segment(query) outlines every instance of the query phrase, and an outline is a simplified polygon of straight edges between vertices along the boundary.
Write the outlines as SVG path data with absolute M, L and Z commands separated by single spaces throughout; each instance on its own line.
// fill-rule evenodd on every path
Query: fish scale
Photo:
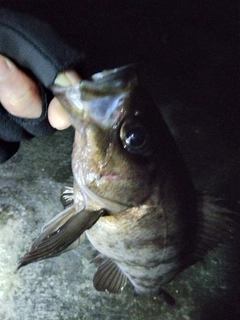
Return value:
M 210 250 L 222 243 L 231 233 L 235 213 L 222 207 L 211 197 L 197 195 L 188 171 L 172 136 L 151 98 L 140 85 L 134 66 L 130 65 L 100 73 L 72 87 L 53 86 L 52 90 L 69 114 L 72 124 L 76 130 L 72 160 L 72 167 L 74 179 L 74 187 L 63 190 L 62 200 L 66 208 L 46 225 L 28 252 L 20 261 L 19 267 L 32 262 L 58 255 L 79 245 L 85 233 L 93 246 L 102 256 L 96 259 L 100 264 L 93 278 L 93 284 L 97 290 L 118 293 L 122 292 L 128 277 L 137 294 L 146 294 L 155 296 L 164 293 L 165 297 L 172 302 L 167 293 L 162 290 L 162 285 L 170 281 L 181 271 L 200 260 Z

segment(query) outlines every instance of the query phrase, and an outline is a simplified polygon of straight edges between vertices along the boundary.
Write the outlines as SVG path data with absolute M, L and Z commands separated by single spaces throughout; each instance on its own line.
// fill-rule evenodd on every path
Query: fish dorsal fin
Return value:
M 125 286 L 127 282 L 127 278 L 126 276 L 117 265 L 117 264 L 110 259 L 107 258 L 106 257 L 98 268 L 94 276 L 93 281 L 94 286 L 96 290 L 101 291 L 105 291 L 111 293 L 121 293 Z
M 229 209 L 229 205 L 224 200 L 218 199 L 213 198 L 209 196 L 202 196 L 202 203 L 199 207 L 199 228 L 197 233 L 196 246 L 194 254 L 194 258 L 201 259 L 205 256 L 207 252 L 215 248 L 229 240 L 233 239 L 236 229 L 239 233 L 239 216 L 237 212 L 233 210 Z

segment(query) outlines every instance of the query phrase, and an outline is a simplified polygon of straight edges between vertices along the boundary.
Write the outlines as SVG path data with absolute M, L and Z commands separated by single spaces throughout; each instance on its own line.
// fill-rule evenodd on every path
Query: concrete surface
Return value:
M 8 162 L 0 166 L 0 179 L 1 183 L 0 198 L 0 320 L 71 320 L 82 319 L 115 320 L 119 319 L 144 320 L 148 319 L 155 320 L 193 320 L 216 319 L 236 319 L 238 308 L 237 297 L 229 295 L 229 268 L 226 257 L 228 251 L 224 247 L 210 253 L 203 262 L 191 267 L 180 275 L 164 288 L 176 299 L 176 305 L 172 307 L 166 304 L 162 298 L 134 297 L 130 284 L 120 295 L 99 293 L 92 287 L 92 278 L 96 267 L 90 262 L 96 253 L 87 240 L 78 248 L 59 257 L 32 264 L 16 271 L 18 260 L 25 252 L 38 234 L 43 224 L 62 209 L 59 200 L 59 195 L 61 187 L 66 184 L 71 184 L 70 158 L 73 134 L 72 129 L 62 132 L 58 132 L 50 137 L 36 138 L 31 141 L 23 143 L 19 152 Z

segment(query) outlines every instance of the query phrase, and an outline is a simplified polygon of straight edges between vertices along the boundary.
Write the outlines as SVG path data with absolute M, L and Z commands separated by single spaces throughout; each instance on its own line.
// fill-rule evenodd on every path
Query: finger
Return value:
M 68 87 L 66 86 L 71 86 L 80 82 L 81 81 L 81 77 L 73 70 L 67 70 L 67 71 L 59 73 L 56 78 L 54 82 L 55 85 L 63 86 Z
M 67 128 L 71 125 L 68 114 L 67 113 L 57 98 L 54 98 L 51 102 L 49 106 L 48 113 L 49 123 L 50 121 L 51 126 L 59 130 L 62 130 Z M 67 71 L 59 74 L 56 79 L 54 83 L 57 85 L 63 86 L 68 87 L 66 86 L 71 86 L 80 82 L 82 80 L 76 72 L 72 70 Z
M 54 98 L 51 102 L 49 106 L 48 113 L 48 118 L 50 123 L 52 127 L 58 129 L 58 130 L 62 130 L 68 128 L 71 124 L 69 120 L 69 117 L 67 113 L 57 98 Z
M 37 118 L 41 115 L 42 111 L 42 106 L 40 94 L 39 89 L 36 83 L 23 72 L 17 68 L 13 62 L 1 55 L 0 56 L 0 100 L 5 109 L 10 113 L 15 116 L 25 118 Z

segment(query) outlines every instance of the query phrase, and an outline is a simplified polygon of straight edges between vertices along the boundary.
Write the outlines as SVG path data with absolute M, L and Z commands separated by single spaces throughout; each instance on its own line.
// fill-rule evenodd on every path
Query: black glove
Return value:
M 26 70 L 26 72 L 35 78 L 41 88 L 43 109 L 42 115 L 37 119 L 25 119 L 16 117 L 11 115 L 0 105 L 0 163 L 5 161 L 13 155 L 18 149 L 21 140 L 30 138 L 36 135 L 43 135 L 50 134 L 55 131 L 50 125 L 46 116 L 48 105 L 53 97 L 51 92 L 47 89 L 54 81 L 58 73 L 71 67 L 83 59 L 83 55 L 67 45 L 47 23 L 37 20 L 35 17 L 25 14 L 13 12 L 7 9 L 0 9 L 0 53 L 12 59 L 17 65 Z

